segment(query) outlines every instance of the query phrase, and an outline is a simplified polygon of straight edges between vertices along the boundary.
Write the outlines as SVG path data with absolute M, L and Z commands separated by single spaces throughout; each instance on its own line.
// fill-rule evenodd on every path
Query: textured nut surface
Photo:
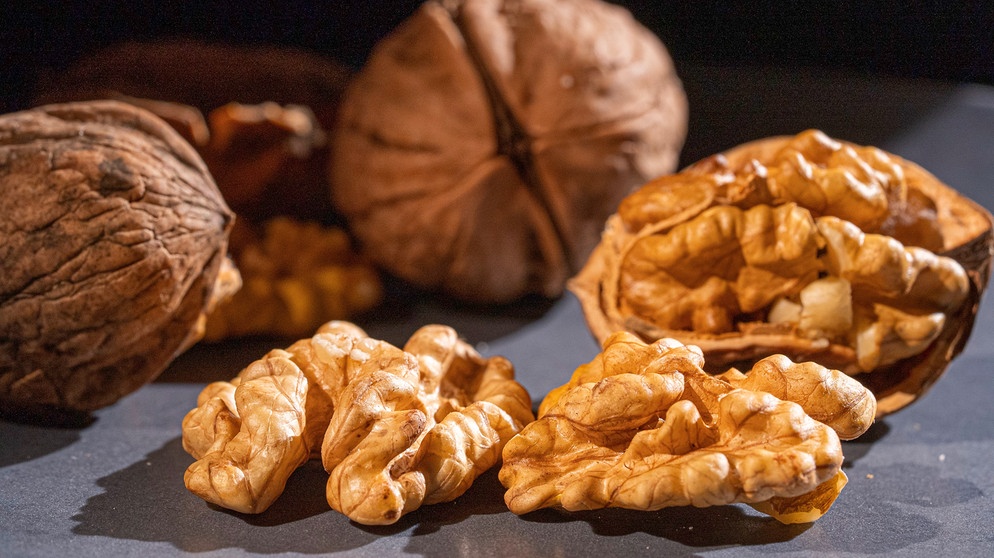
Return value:
M 519 514 L 551 506 L 573 511 L 613 507 L 647 510 L 690 505 L 701 507 L 739 502 L 762 505 L 758 508 L 785 522 L 813 521 L 825 513 L 845 483 L 840 437 L 856 438 L 872 424 L 876 409 L 873 394 L 847 375 L 812 363 L 794 363 L 781 355 L 766 358 L 745 374 L 734 369 L 716 378 L 703 371 L 704 360 L 699 349 L 665 338 L 648 345 L 630 333 L 620 332 L 606 340 L 603 351 L 590 363 L 580 366 L 568 383 L 550 392 L 541 403 L 538 418 L 505 446 L 499 480 L 508 488 L 504 498 L 511 511 Z
M 122 103 L 103 101 L 49 105 L 0 117 L 0 403 L 4 408 L 35 407 L 90 411 L 114 402 L 157 376 L 177 354 L 200 338 L 204 314 L 232 281 L 220 281 L 232 216 L 200 157 L 176 132 L 150 113 Z
M 231 254 L 242 278 L 242 287 L 232 296 L 219 304 L 208 316 L 204 338 L 208 341 L 255 335 L 270 335 L 296 339 L 306 336 L 328 321 L 350 319 L 378 305 L 383 297 L 383 288 L 379 276 L 372 266 L 357 255 L 347 234 L 340 228 L 295 220 L 288 217 L 276 217 L 265 222 L 258 234 L 247 225 L 237 226 L 231 240 Z
M 616 331 L 632 331 L 647 340 L 670 336 L 701 347 L 713 372 L 734 365 L 745 366 L 772 353 L 783 353 L 795 360 L 813 360 L 856 376 L 877 394 L 880 414 L 896 411 L 917 398 L 939 377 L 966 342 L 989 274 L 992 249 L 990 213 L 963 197 L 914 164 L 877 149 L 834 140 L 811 129 L 793 137 L 765 139 L 704 160 L 676 174 L 653 180 L 627 197 L 609 219 L 600 245 L 569 286 L 579 297 L 592 332 L 601 341 Z
M 347 322 L 328 322 L 312 338 L 300 340 L 284 350 L 274 350 L 242 371 L 233 381 L 209 384 L 183 422 L 183 447 L 198 460 L 187 469 L 184 482 L 193 493 L 220 506 L 247 513 L 262 512 L 280 495 L 290 474 L 310 457 L 320 456 L 329 475 L 326 491 L 329 504 L 359 524 L 389 524 L 422 505 L 451 500 L 462 494 L 480 474 L 499 461 L 503 444 L 533 419 L 529 394 L 513 378 L 513 367 L 502 357 L 483 358 L 446 326 L 425 326 L 414 333 L 402 349 L 368 337 L 361 329 Z
M 686 129 L 686 101 L 669 56 L 660 41 L 621 8 L 595 0 L 464 0 L 452 2 L 428 2 L 379 45 L 346 91 L 333 143 L 332 181 L 336 203 L 374 260 L 396 275 L 425 288 L 438 289 L 464 299 L 482 302 L 506 301 L 532 292 L 553 297 L 561 294 L 566 277 L 582 263 L 596 242 L 606 216 L 631 187 L 674 169 Z

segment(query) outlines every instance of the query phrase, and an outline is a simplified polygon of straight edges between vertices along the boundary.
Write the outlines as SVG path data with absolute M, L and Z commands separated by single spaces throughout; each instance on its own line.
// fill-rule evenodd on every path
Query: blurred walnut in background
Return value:
M 303 222 L 287 217 L 276 217 L 267 221 L 260 231 L 236 225 L 230 245 L 232 257 L 237 261 L 243 286 L 229 298 L 219 304 L 207 319 L 205 341 L 218 341 L 230 338 L 257 335 L 269 335 L 291 338 L 304 337 L 325 322 L 327 317 L 357 316 L 377 306 L 383 298 L 383 288 L 376 270 L 356 253 L 345 231 L 336 227 L 325 227 L 313 222 Z
M 239 217 L 260 221 L 276 215 L 291 215 L 304 219 L 325 219 L 331 210 L 325 169 L 327 165 L 326 133 L 333 125 L 343 91 L 352 72 L 334 60 L 302 49 L 270 45 L 235 45 L 180 39 L 150 42 L 130 42 L 113 45 L 89 54 L 62 72 L 52 72 L 40 78 L 34 103 L 45 103 L 113 98 L 142 106 L 169 122 L 202 153 L 226 200 Z
M 369 255 L 382 267 L 414 284 L 475 302 L 503 302 L 531 293 L 553 297 L 561 294 L 567 277 L 580 266 L 598 240 L 605 219 L 633 186 L 674 169 L 686 133 L 687 103 L 669 55 L 660 41 L 622 9 L 596 0 L 467 0 L 447 2 L 429 1 L 376 47 L 345 93 L 332 145 L 332 197 Z

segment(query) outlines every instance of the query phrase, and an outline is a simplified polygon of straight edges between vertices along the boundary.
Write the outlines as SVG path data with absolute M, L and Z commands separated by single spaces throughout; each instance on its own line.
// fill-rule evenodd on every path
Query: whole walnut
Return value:
M 174 358 L 202 335 L 205 311 L 240 282 L 226 259 L 227 236 L 234 219 L 198 154 L 172 128 L 150 113 L 115 100 L 48 105 L 0 117 L 0 412 L 90 411 L 110 404 L 156 377 Z
M 876 148 L 835 140 L 814 129 L 793 136 L 760 139 L 703 160 L 678 173 L 654 179 L 627 196 L 608 220 L 602 241 L 570 286 L 580 300 L 592 333 L 603 341 L 617 331 L 629 331 L 646 340 L 671 337 L 702 348 L 712 372 L 750 364 L 771 354 L 782 353 L 797 361 L 813 361 L 851 374 L 874 392 L 880 416 L 899 410 L 922 395 L 941 375 L 969 338 L 980 300 L 988 282 L 994 243 L 991 214 L 917 165 Z
M 441 2 L 429 1 L 379 44 L 346 90 L 332 141 L 332 177 L 333 199 L 370 256 L 386 270 L 418 286 L 477 303 L 505 302 L 527 294 L 560 296 L 567 277 L 581 265 L 598 240 L 605 219 L 633 186 L 674 169 L 688 124 L 686 99 L 664 44 L 622 8 L 595 0 L 463 0 Z

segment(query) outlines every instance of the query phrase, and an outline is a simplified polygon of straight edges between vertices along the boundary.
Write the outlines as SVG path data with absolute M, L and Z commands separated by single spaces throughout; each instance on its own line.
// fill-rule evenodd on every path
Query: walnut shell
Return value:
M 669 55 L 660 41 L 621 8 L 594 0 L 464 0 L 451 2 L 429 1 L 379 44 L 346 91 L 332 142 L 332 197 L 368 253 L 381 267 L 414 284 L 472 302 L 505 302 L 526 294 L 561 295 L 567 276 L 579 267 L 596 243 L 605 218 L 632 187 L 675 168 L 686 130 L 687 103 Z
M 201 159 L 190 145 L 160 119 L 145 111 L 114 100 L 49 105 L 0 117 L 0 409 L 20 411 L 51 409 L 88 412 L 112 403 L 156 377 L 170 361 L 202 335 L 203 316 L 224 289 L 239 283 L 221 270 L 226 260 L 227 234 L 234 220 Z
M 811 129 L 792 137 L 775 137 L 752 142 L 694 164 L 680 173 L 651 181 L 625 199 L 606 225 L 602 241 L 570 286 L 581 302 L 590 330 L 602 341 L 616 331 L 628 330 L 647 340 L 668 336 L 702 347 L 712 373 L 734 366 L 748 366 L 769 354 L 782 353 L 796 361 L 811 360 L 853 375 L 871 389 L 878 400 L 878 417 L 899 410 L 921 396 L 942 374 L 967 341 L 989 276 L 993 247 L 991 214 L 917 165 L 881 150 L 834 140 Z

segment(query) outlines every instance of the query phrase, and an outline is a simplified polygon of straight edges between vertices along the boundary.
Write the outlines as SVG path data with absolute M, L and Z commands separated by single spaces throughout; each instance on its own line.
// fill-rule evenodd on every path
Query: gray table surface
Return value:
M 666 509 L 655 513 L 614 510 L 569 514 L 546 510 L 519 517 L 507 511 L 494 470 L 481 477 L 467 493 L 454 502 L 423 507 L 389 527 L 362 527 L 329 509 L 324 499 L 325 473 L 315 461 L 293 475 L 283 496 L 265 514 L 246 516 L 213 508 L 185 490 L 182 477 L 192 460 L 180 446 L 180 423 L 206 381 L 229 378 L 273 345 L 270 339 L 196 347 L 175 361 L 159 380 L 94 415 L 92 423 L 74 429 L 0 421 L 0 556 L 285 556 L 334 554 L 364 556 L 420 555 L 443 556 L 682 556 L 818 555 L 975 556 L 994 552 L 994 307 L 985 297 L 968 348 L 927 395 L 903 411 L 880 420 L 861 439 L 843 444 L 849 483 L 830 512 L 814 524 L 785 526 L 744 506 Z M 983 86 L 870 81 L 846 82 L 830 76 L 713 68 L 689 73 L 685 78 L 694 111 L 686 155 L 689 160 L 755 137 L 818 127 L 840 138 L 875 144 L 920 164 L 991 210 L 994 205 L 994 89 Z M 508 356 L 536 401 L 598 352 L 573 296 L 556 301 L 488 310 L 465 308 L 427 299 L 399 303 L 362 324 L 371 335 L 399 344 L 423 323 L 449 323 L 484 353 Z

